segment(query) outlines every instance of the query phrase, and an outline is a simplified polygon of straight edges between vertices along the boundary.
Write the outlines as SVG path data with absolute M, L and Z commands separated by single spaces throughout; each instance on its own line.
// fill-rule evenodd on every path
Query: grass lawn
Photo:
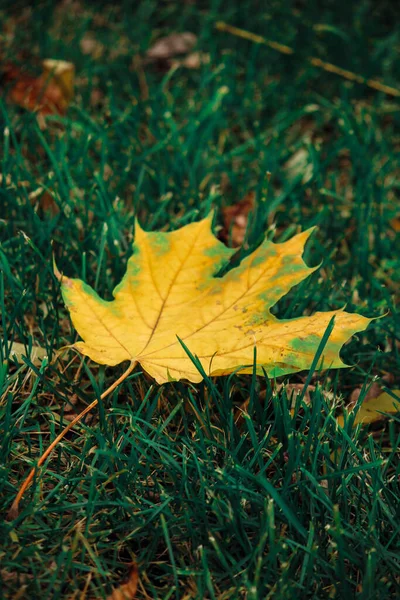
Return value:
M 354 426 L 355 412 L 337 422 L 353 391 L 361 387 L 358 408 L 374 380 L 385 389 L 400 389 L 400 351 L 399 98 L 311 65 L 310 55 L 394 88 L 399 85 L 400 12 L 395 2 L 374 0 L 309 2 L 238 0 L 230 1 L 44 2 L 0 2 L 2 60 L 36 73 L 43 58 L 70 60 L 76 67 L 75 95 L 66 114 L 42 118 L 0 98 L 0 304 L 1 309 L 0 416 L 0 598 L 84 600 L 106 598 L 126 577 L 133 562 L 139 567 L 138 599 L 299 600 L 400 598 L 399 533 L 399 419 L 395 414 L 368 427 Z M 311 226 L 318 226 L 304 252 L 307 264 L 322 266 L 278 302 L 273 312 L 284 319 L 339 308 L 378 319 L 343 347 L 342 358 L 351 368 L 288 376 L 276 381 L 244 375 L 208 379 L 197 385 L 180 382 L 159 386 L 138 368 L 58 445 L 23 498 L 19 516 L 10 522 L 4 518 L 26 474 L 66 423 L 119 377 L 127 366 L 103 367 L 72 352 L 57 356 L 55 351 L 77 340 L 51 262 L 70 277 L 82 277 L 106 300 L 124 274 L 133 239 L 135 214 L 147 230 L 172 230 L 203 217 L 215 207 L 215 232 L 223 223 L 223 209 L 242 200 L 253 191 L 256 205 L 247 225 L 245 253 L 255 248 L 264 237 L 280 242 Z M 208 56 L 195 70 L 141 59 L 156 39 L 176 31 L 197 34 L 197 49 Z M 295 49 L 290 55 L 214 28 L 219 19 Z M 8 357 L 11 343 L 25 343 L 27 359 Z M 48 361 L 33 360 L 32 344 L 46 349 Z M 294 403 L 293 387 L 306 381 L 310 388 Z

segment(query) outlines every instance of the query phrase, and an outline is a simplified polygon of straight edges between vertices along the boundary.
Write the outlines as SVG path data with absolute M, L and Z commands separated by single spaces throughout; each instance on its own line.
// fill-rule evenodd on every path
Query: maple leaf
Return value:
M 304 245 L 313 230 L 308 230 L 283 243 L 276 244 L 266 240 L 237 266 L 221 277 L 215 276 L 235 252 L 216 239 L 211 230 L 212 216 L 169 233 L 144 231 L 136 222 L 135 241 L 125 276 L 113 292 L 114 300 L 105 301 L 88 285 L 80 280 L 61 276 L 63 297 L 76 329 L 83 340 L 74 345 L 81 353 L 102 364 L 115 365 L 127 360 L 136 361 L 160 384 L 173 379 L 185 379 L 198 383 L 202 378 L 180 341 L 197 357 L 206 373 L 212 376 L 226 375 L 234 372 L 253 373 L 254 346 L 257 350 L 257 373 L 263 374 L 263 369 L 272 377 L 309 369 L 322 338 L 334 315 L 334 326 L 319 362 L 319 367 L 338 368 L 346 366 L 339 357 L 340 348 L 353 334 L 366 328 L 371 319 L 341 310 L 315 313 L 311 316 L 279 320 L 269 310 L 280 298 L 317 268 L 309 268 L 302 259 Z

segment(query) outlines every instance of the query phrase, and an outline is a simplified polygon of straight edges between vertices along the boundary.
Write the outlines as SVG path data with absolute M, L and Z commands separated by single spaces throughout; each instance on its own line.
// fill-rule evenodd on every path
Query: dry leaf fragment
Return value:
M 18 363 L 23 364 L 23 356 L 28 357 L 31 362 L 36 366 L 40 366 L 44 358 L 47 357 L 47 353 L 45 349 L 39 346 L 32 346 L 30 355 L 28 354 L 26 349 L 26 345 L 18 342 L 13 342 L 10 349 L 9 354 L 10 359 L 17 360 Z M 2 346 L 4 341 L 0 340 Z
M 46 59 L 42 61 L 43 71 L 42 77 L 55 83 L 59 88 L 61 90 L 63 99 L 65 103 L 65 109 L 72 99 L 74 94 L 74 86 L 75 68 L 73 63 L 60 60 Z
M 60 210 L 54 198 L 48 191 L 41 187 L 29 193 L 28 197 L 31 202 L 32 206 L 35 206 L 37 210 L 39 210 L 45 215 L 49 215 L 53 217 L 59 214 Z
M 367 402 L 371 400 L 376 399 L 383 391 L 379 383 L 375 381 L 370 385 L 367 391 L 363 400 L 363 402 Z M 350 396 L 349 401 L 346 407 L 347 410 L 352 410 L 356 405 L 362 391 L 362 387 L 359 387 L 354 389 Z
M 181 379 L 198 382 L 203 378 L 182 345 L 181 340 L 197 358 L 208 376 L 226 375 L 233 372 L 252 373 L 255 346 L 257 350 L 257 371 L 261 376 L 265 370 L 272 377 L 309 369 L 322 338 L 333 317 L 336 321 L 318 367 L 340 368 L 345 366 L 339 355 L 341 347 L 355 332 L 365 330 L 371 319 L 341 310 L 315 313 L 311 316 L 278 320 L 269 310 L 282 296 L 316 269 L 307 267 L 301 257 L 306 242 L 313 230 L 302 232 L 285 243 L 275 244 L 266 240 L 237 266 L 218 279 L 215 275 L 234 253 L 214 237 L 211 230 L 212 216 L 169 233 L 144 231 L 136 222 L 135 241 L 125 276 L 113 292 L 114 301 L 104 301 L 87 283 L 56 274 L 61 280 L 63 297 L 75 327 L 83 340 L 73 346 L 81 352 L 101 364 L 116 365 L 124 361 L 138 362 L 159 383 Z
M 381 413 L 395 414 L 400 412 L 400 390 L 391 390 L 391 393 L 385 392 L 381 392 L 378 396 L 372 394 L 370 395 L 367 393 L 356 415 L 354 422 L 354 426 L 361 423 L 365 425 L 381 420 L 385 418 L 385 414 Z M 344 423 L 344 417 L 339 415 L 338 420 L 339 425 L 343 427 Z M 378 383 L 375 392 L 379 388 Z M 393 393 L 397 398 L 393 397 Z
M 254 211 L 255 205 L 255 191 L 249 191 L 242 200 L 233 205 L 223 208 L 222 213 L 224 226 L 219 235 L 219 238 L 226 243 L 228 243 L 233 247 L 237 247 L 242 245 L 244 241 L 250 212 Z
M 361 423 L 366 424 L 374 422 L 385 418 L 384 413 L 395 414 L 400 412 L 400 390 L 392 390 L 392 393 L 396 395 L 397 399 L 387 392 L 384 392 L 376 398 L 372 399 L 367 402 L 363 402 L 356 416 L 355 424 Z
M 188 55 L 182 59 L 176 59 L 171 61 L 171 66 L 178 67 L 184 67 L 188 69 L 199 69 L 202 65 L 209 64 L 210 60 L 210 55 L 206 53 L 198 52 L 193 52 Z
M 4 82 L 11 84 L 8 94 L 9 100 L 22 107 L 28 110 L 37 112 L 41 115 L 57 114 L 64 114 L 73 96 L 73 86 L 75 69 L 73 64 L 65 61 L 60 61 L 51 59 L 47 59 L 42 62 L 43 72 L 39 77 L 34 77 L 23 70 L 13 65 L 7 65 L 4 71 Z
M 197 36 L 190 32 L 183 32 L 181 33 L 174 33 L 165 37 L 163 37 L 158 40 L 147 50 L 146 54 L 147 58 L 154 60 L 166 60 L 174 57 L 178 55 L 188 53 L 193 49 L 197 42 Z
M 399 232 L 400 232 L 400 216 L 397 216 L 390 221 L 390 224 L 393 229 L 396 233 Z
M 119 587 L 114 589 L 111 594 L 107 598 L 107 600 L 133 600 L 136 596 L 139 576 L 138 569 L 137 565 L 133 563 L 126 582 L 120 585 Z
M 287 174 L 287 178 L 291 181 L 301 176 L 302 176 L 301 180 L 302 184 L 306 184 L 312 179 L 313 175 L 313 166 L 310 155 L 306 148 L 303 147 L 297 150 L 286 162 L 283 167 Z
M 157 63 L 159 67 L 163 68 L 180 67 L 184 67 L 190 69 L 197 69 L 210 62 L 210 56 L 206 53 L 197 51 L 192 52 L 197 42 L 197 36 L 190 32 L 184 32 L 182 33 L 175 33 L 159 39 L 146 53 L 146 57 L 145 62 Z
M 98 59 L 103 55 L 104 51 L 104 46 L 96 38 L 91 32 L 86 32 L 80 41 L 80 46 L 81 50 L 84 55 L 91 55 L 93 58 Z
M 289 383 L 284 386 L 286 393 L 287 397 L 291 402 L 291 408 L 295 407 L 297 401 L 297 397 L 303 393 L 304 383 Z M 309 384 L 304 394 L 303 400 L 307 405 L 311 404 L 311 393 L 315 392 L 316 386 Z

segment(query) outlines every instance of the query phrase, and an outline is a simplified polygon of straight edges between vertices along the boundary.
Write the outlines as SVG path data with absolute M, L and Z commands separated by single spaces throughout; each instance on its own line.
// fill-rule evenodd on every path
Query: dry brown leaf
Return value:
M 107 598 L 107 600 L 133 600 L 136 596 L 139 578 L 139 574 L 137 564 L 133 563 L 129 572 L 127 581 L 123 583 L 112 591 L 112 592 Z
M 381 413 L 395 414 L 400 412 L 400 390 L 392 390 L 392 393 L 396 395 L 398 399 L 395 398 L 387 392 L 383 392 L 378 396 L 362 403 L 354 421 L 354 426 L 360 423 L 365 424 L 369 424 L 384 419 L 386 415 Z M 340 418 L 343 423 L 343 417 Z
M 288 400 L 291 401 L 291 408 L 295 408 L 294 407 L 296 403 L 297 397 L 303 393 L 304 385 L 303 383 L 291 383 L 284 386 Z M 304 401 L 308 406 L 311 402 L 311 398 L 310 393 L 315 391 L 317 388 L 313 385 L 308 385 L 303 398 Z
M 43 73 L 42 77 L 52 81 L 59 87 L 62 92 L 63 98 L 67 106 L 72 99 L 74 94 L 74 88 L 75 68 L 73 63 L 60 60 L 46 59 L 42 61 Z
M 8 99 L 12 102 L 28 110 L 36 112 L 41 115 L 58 114 L 64 114 L 73 96 L 73 86 L 75 69 L 72 63 L 50 59 L 47 59 L 42 62 L 43 73 L 38 77 L 34 77 L 22 69 L 14 65 L 7 65 L 4 70 L 4 81 L 11 86 L 8 93 Z
M 31 192 L 28 196 L 32 204 L 36 209 L 40 209 L 45 215 L 55 216 L 59 214 L 60 210 L 53 196 L 46 190 L 40 187 L 35 190 Z
M 354 421 L 354 425 L 361 424 L 368 424 L 385 419 L 385 414 L 381 413 L 395 414 L 400 411 L 400 390 L 391 390 L 391 393 L 383 391 L 381 387 L 377 382 L 373 382 L 366 394 L 358 411 Z M 346 407 L 347 411 L 353 410 L 359 399 L 362 388 L 356 388 L 352 394 L 348 406 Z M 344 423 L 344 416 L 340 415 L 337 419 L 338 423 L 343 427 Z M 393 394 L 399 398 L 398 400 L 390 394 Z
M 47 351 L 43 348 L 39 346 L 32 346 L 30 355 L 28 355 L 25 345 L 21 343 L 17 342 L 13 342 L 10 349 L 9 354 L 10 359 L 18 360 L 16 362 L 23 364 L 24 362 L 22 356 L 28 356 L 29 360 L 36 366 L 40 366 L 44 358 L 47 357 Z M 0 340 L 0 341 L 3 346 L 3 340 Z
M 168 36 L 160 38 L 150 47 L 146 53 L 147 58 L 154 60 L 166 60 L 174 57 L 178 55 L 188 53 L 193 49 L 197 42 L 197 36 L 190 32 L 184 32 L 180 33 L 174 33 Z
M 80 46 L 81 50 L 84 55 L 89 55 L 96 59 L 100 58 L 104 52 L 104 46 L 96 39 L 92 33 L 86 32 L 80 42 Z
M 390 224 L 392 228 L 395 232 L 400 232 L 400 216 L 397 216 L 390 221 Z
M 233 247 L 238 247 L 242 245 L 244 241 L 250 212 L 254 211 L 255 205 L 255 192 L 250 190 L 243 199 L 234 205 L 223 208 L 222 213 L 223 221 L 224 225 L 218 236 L 222 241 Z
M 178 67 L 182 67 L 190 69 L 198 69 L 205 64 L 209 64 L 210 60 L 209 54 L 200 52 L 193 52 L 188 55 L 184 58 L 179 60 L 173 60 L 171 66 Z
M 374 381 L 369 388 L 364 398 L 363 402 L 367 402 L 378 397 L 383 391 L 379 383 Z M 359 387 L 354 389 L 350 396 L 349 402 L 346 407 L 347 410 L 352 410 L 357 403 L 360 395 L 362 391 L 362 387 Z

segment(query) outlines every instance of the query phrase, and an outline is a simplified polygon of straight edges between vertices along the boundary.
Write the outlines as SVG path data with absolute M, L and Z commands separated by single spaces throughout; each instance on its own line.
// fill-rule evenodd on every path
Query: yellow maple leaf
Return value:
M 262 374 L 264 369 L 272 377 L 309 369 L 324 334 L 333 316 L 335 323 L 318 365 L 327 368 L 338 368 L 346 366 L 339 357 L 340 348 L 353 334 L 366 328 L 371 319 L 341 310 L 316 313 L 312 316 L 280 320 L 271 314 L 270 309 L 281 297 L 316 269 L 307 267 L 302 258 L 304 245 L 313 230 L 306 231 L 283 243 L 276 244 L 266 240 L 237 266 L 221 277 L 215 276 L 235 252 L 216 239 L 211 230 L 212 216 L 190 224 L 174 232 L 146 232 L 137 224 L 132 256 L 129 260 L 125 276 L 113 292 L 114 300 L 105 302 L 90 286 L 80 280 L 62 276 L 62 293 L 75 327 L 84 341 L 77 342 L 74 347 L 100 364 L 115 365 L 127 360 L 136 361 L 160 384 L 172 379 L 186 379 L 198 383 L 202 378 L 180 341 L 198 358 L 205 372 L 211 376 L 226 375 L 236 371 L 242 374 L 253 372 L 254 346 L 257 350 L 257 373 Z

